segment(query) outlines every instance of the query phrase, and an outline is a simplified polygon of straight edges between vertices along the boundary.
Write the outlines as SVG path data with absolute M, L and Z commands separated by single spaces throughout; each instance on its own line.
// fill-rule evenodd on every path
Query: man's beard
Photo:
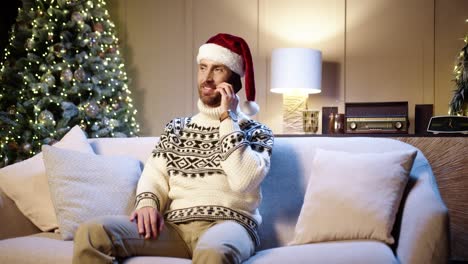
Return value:
M 202 85 L 199 89 L 199 97 L 204 104 L 210 107 L 216 107 L 220 106 L 221 102 L 221 97 L 222 99 L 221 93 L 217 92 L 213 92 L 215 93 L 211 96 L 204 96 L 202 93 L 202 87 L 203 87 Z

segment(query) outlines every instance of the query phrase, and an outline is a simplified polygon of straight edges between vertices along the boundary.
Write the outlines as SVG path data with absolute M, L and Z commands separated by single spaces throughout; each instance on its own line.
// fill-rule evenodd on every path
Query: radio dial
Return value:
M 396 121 L 394 125 L 396 129 L 400 130 L 403 126 L 403 124 L 399 121 L 397 121 L 397 123 Z
M 355 122 L 351 122 L 350 124 L 350 128 L 353 130 L 355 130 L 357 128 L 357 124 Z

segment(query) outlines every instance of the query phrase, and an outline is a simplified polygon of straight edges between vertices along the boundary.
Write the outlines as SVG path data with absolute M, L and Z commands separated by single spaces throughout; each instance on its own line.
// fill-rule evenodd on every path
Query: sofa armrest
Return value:
M 449 227 L 448 210 L 440 196 L 435 179 L 429 164 L 426 164 L 413 169 L 413 173 L 417 176 L 412 179 L 414 185 L 411 189 L 406 198 L 403 210 L 397 250 L 397 257 L 402 264 L 411 264 L 448 263 L 449 254 Z
M 4 239 L 13 237 L 24 236 L 33 234 L 41 232 L 35 225 L 20 212 L 13 200 L 6 196 L 0 188 L 0 239 Z

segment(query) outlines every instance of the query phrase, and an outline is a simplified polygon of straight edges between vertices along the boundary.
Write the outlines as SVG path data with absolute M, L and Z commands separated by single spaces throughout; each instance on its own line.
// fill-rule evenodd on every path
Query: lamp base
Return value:
M 307 104 L 308 96 L 307 94 L 283 94 L 283 133 L 288 134 L 304 134 L 303 119 L 303 112 L 306 108 Z

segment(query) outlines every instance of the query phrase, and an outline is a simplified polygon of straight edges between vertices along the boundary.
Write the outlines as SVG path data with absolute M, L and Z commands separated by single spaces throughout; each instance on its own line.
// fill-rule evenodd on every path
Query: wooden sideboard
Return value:
M 425 136 L 405 135 L 388 135 L 368 134 L 364 135 L 342 134 L 312 135 L 295 134 L 285 135 L 274 135 L 280 137 L 354 137 L 358 136 L 387 137 L 399 140 L 412 145 L 421 150 L 430 163 L 435 176 L 442 197 L 449 211 L 450 225 L 451 251 L 451 259 L 458 261 L 468 261 L 468 135 L 457 135 L 439 136 L 429 135 Z

